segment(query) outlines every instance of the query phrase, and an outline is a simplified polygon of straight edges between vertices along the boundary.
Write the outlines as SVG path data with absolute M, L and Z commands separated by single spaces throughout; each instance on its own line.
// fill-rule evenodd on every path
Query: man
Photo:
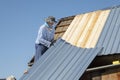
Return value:
M 49 16 L 49 17 L 45 19 L 45 23 L 41 26 L 40 27 L 39 29 L 37 38 L 35 42 L 35 48 L 36 52 L 35 53 L 35 57 L 34 62 L 36 62 L 44 53 L 50 46 L 52 43 L 52 42 L 54 39 L 55 27 L 53 26 L 57 21 L 56 22 L 55 17 L 51 16 Z

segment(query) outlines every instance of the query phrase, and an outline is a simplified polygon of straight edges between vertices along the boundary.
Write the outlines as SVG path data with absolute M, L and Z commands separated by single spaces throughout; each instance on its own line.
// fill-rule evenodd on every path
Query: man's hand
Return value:
M 54 44 L 56 41 L 57 40 L 53 40 L 50 45 L 50 46 L 54 45 Z

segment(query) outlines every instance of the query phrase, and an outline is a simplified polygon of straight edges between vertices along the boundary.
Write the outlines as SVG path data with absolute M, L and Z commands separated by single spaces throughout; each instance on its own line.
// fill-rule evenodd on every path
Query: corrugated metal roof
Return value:
M 70 36 L 68 38 L 64 36 L 63 35 L 63 39 L 68 39 L 68 41 L 68 42 L 62 40 L 58 40 L 54 46 L 53 46 L 49 49 L 47 51 L 39 60 L 39 61 L 35 63 L 29 71 L 29 73 L 23 76 L 20 80 L 78 80 L 89 65 L 98 53 L 100 54 L 98 55 L 106 55 L 116 53 L 120 53 L 120 7 L 115 7 L 113 8 L 108 10 L 98 11 L 97 13 L 95 12 L 88 13 L 79 15 L 80 16 L 75 17 L 73 21 L 70 25 L 69 27 L 74 25 L 74 28 L 70 29 L 69 28 L 67 29 L 72 31 L 72 33 L 67 33 L 70 35 L 74 35 L 74 37 Z M 74 42 L 75 39 L 77 40 L 75 41 L 83 40 L 82 46 L 81 43 L 79 47 L 79 48 L 75 46 L 72 45 L 68 43 L 69 41 L 74 41 L 73 42 L 72 44 L 76 44 L 76 42 Z M 86 28 L 83 29 L 79 28 L 80 32 L 79 31 L 74 34 L 74 30 L 78 30 L 75 28 L 79 25 L 78 24 L 81 26 L 80 24 Z M 93 23 L 94 21 L 97 27 L 92 28 L 93 24 L 92 22 L 89 22 L 93 19 Z M 83 37 L 77 39 L 75 37 L 76 35 L 81 36 Z M 93 31 L 93 33 L 91 30 L 90 35 L 88 31 L 92 29 Z M 87 26 L 88 24 L 92 25 L 90 29 L 89 27 L 91 26 Z M 77 35 L 80 33 L 85 33 L 82 35 Z M 102 48 L 97 48 L 95 47 L 103 47 L 103 51 Z M 92 46 L 88 45 L 88 41 Z M 72 24 L 73 22 L 78 23 L 76 24 Z M 95 16 L 96 13 L 96 18 L 94 17 L 92 17 Z M 83 19 L 82 22 L 81 21 L 80 23 L 81 19 Z M 85 35 L 89 35 L 89 37 L 87 36 Z M 94 48 L 90 48 L 90 47 L 94 47 Z M 101 22 L 102 20 L 103 22 L 103 23 Z M 81 23 L 84 22 L 84 24 Z M 84 47 L 82 48 L 80 48 L 80 47 Z M 86 48 L 89 47 L 89 49 Z M 85 20 L 86 22 L 83 21 Z M 98 30 L 101 29 L 100 31 Z M 98 15 L 98 19 L 97 17 Z M 95 21 L 94 19 L 95 18 Z M 92 36 L 91 34 L 92 33 Z M 71 37 L 71 40 L 70 39 Z
M 74 16 L 66 17 L 61 19 L 61 20 L 57 26 L 56 32 L 55 39 L 57 39 L 63 35 L 64 34 L 63 39 L 74 45 L 76 45 L 80 47 L 86 48 L 95 47 L 97 43 L 97 46 L 103 46 L 104 48 L 104 50 L 102 54 L 107 54 L 120 53 L 120 40 L 119 36 L 120 32 L 119 28 L 120 24 L 120 20 L 119 14 L 120 14 L 119 10 L 120 6 L 115 6 L 117 7 L 107 8 L 107 10 L 101 10 L 88 13 L 78 15 Z M 100 24 L 103 23 L 103 25 Z M 101 35 L 100 37 L 98 36 Z M 109 13 L 110 11 L 110 15 Z M 65 32 L 65 34 L 63 33 Z
M 101 50 L 101 48 L 93 48 L 95 49 L 89 48 L 90 49 L 84 48 L 79 48 L 75 46 L 71 45 L 68 43 L 62 40 L 59 40 L 56 44 L 49 49 L 39 60 L 39 61 L 35 63 L 31 69 L 28 74 L 25 74 L 27 75 L 23 77 L 19 80 L 78 80 L 89 65 L 95 57 Z
M 62 39 L 63 39 L 72 44 L 73 45 L 75 45 L 79 47 L 86 48 L 91 48 L 95 47 L 98 40 L 100 34 L 103 28 L 108 16 L 110 12 L 110 10 L 102 10 L 104 11 L 99 10 L 99 11 L 92 12 L 84 14 L 76 15 L 74 19 L 63 36 Z
M 62 39 L 63 39 L 72 44 L 73 45 L 75 45 L 79 47 L 86 48 L 91 48 L 91 47 L 93 48 L 97 46 L 99 47 L 100 46 L 104 47 L 103 52 L 99 55 L 105 55 L 109 54 L 120 53 L 120 6 L 115 6 L 117 7 L 110 8 L 106 10 L 101 10 L 93 12 L 77 15 L 76 15 L 74 19 L 63 36 Z
M 32 68 L 29 69 L 29 73 L 28 74 L 24 74 L 21 78 L 20 80 L 25 80 L 29 75 L 29 74 L 33 75 L 36 71 L 36 69 L 40 68 L 38 66 L 40 63 L 41 65 L 45 63 L 43 62 L 46 61 L 47 57 L 51 57 L 53 55 L 55 58 L 54 54 L 51 53 L 56 51 L 57 53 L 57 49 L 64 43 L 60 40 L 61 39 L 57 40 L 57 42 L 47 50 L 45 54 L 40 58 L 41 59 L 37 61 L 36 64 L 33 65 Z M 60 49 L 61 49 L 61 48 L 60 47 Z
M 104 47 L 103 50 L 103 52 L 99 55 L 105 55 L 117 53 L 120 53 L 120 7 L 115 7 L 111 9 L 111 12 L 109 16 L 102 32 L 98 41 L 97 45 L 95 46 L 100 46 Z

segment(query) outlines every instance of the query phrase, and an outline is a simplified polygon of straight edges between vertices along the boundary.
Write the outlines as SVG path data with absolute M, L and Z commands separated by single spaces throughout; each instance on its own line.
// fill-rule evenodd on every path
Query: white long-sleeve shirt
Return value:
M 53 27 L 48 26 L 48 24 L 46 23 L 41 26 L 40 27 L 38 33 L 37 38 L 35 42 L 37 44 L 42 44 L 47 47 L 49 47 L 51 43 L 54 39 L 55 29 L 55 27 L 51 26 Z

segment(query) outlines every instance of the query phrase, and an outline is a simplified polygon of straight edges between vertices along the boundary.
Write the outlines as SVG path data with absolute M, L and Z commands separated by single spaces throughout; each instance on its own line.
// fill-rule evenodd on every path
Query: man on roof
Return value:
M 45 23 L 41 26 L 40 27 L 38 33 L 37 38 L 35 42 L 35 57 L 34 62 L 36 62 L 45 52 L 50 46 L 52 43 L 54 39 L 55 30 L 55 26 L 54 25 L 57 21 L 56 22 L 55 17 L 51 16 L 49 16 L 49 17 L 45 19 Z

